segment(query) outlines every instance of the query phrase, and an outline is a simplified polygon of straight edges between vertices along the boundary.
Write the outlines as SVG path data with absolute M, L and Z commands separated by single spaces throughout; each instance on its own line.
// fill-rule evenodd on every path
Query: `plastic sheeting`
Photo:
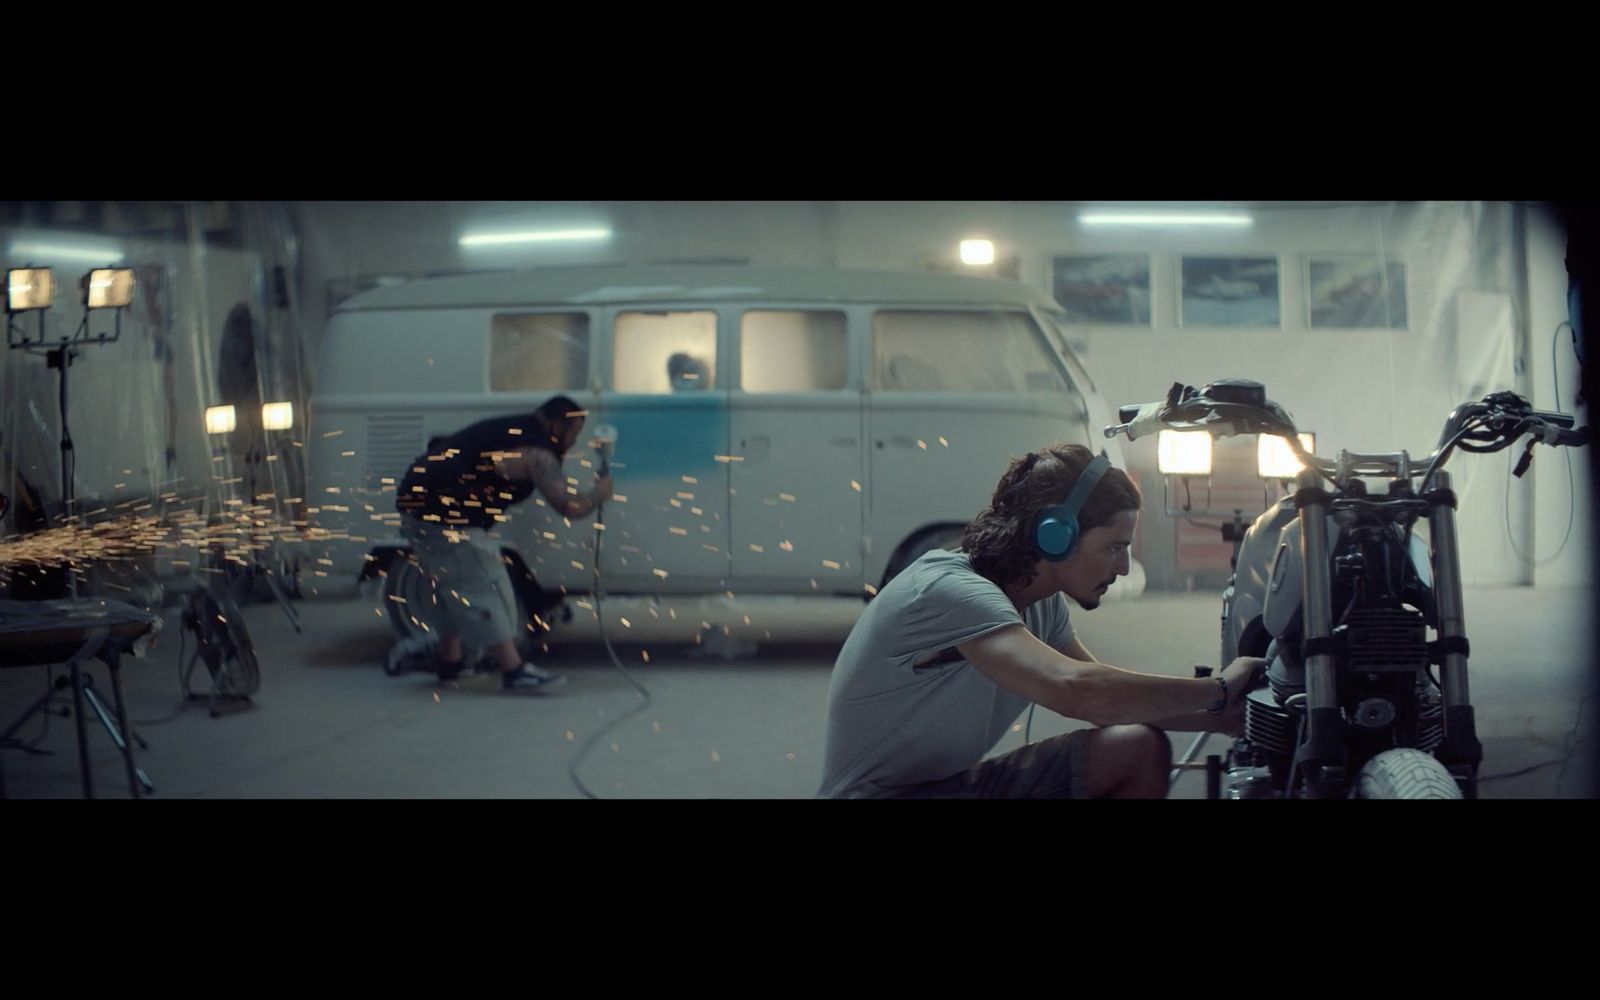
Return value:
M 58 294 L 48 311 L 14 315 L 9 343 L 38 339 L 43 316 L 43 347 L 10 347 L 0 358 L 0 488 L 12 501 L 0 531 L 16 555 L 22 533 L 55 528 L 29 544 L 49 541 L 61 554 L 83 561 L 113 549 L 118 559 L 155 551 L 160 574 L 208 568 L 197 549 L 205 539 L 216 558 L 267 565 L 302 539 L 305 475 L 299 438 L 310 393 L 300 308 L 298 243 L 284 206 L 253 203 L 96 203 L 93 212 L 67 203 L 7 204 L 0 239 L 8 267 L 52 267 Z M 77 279 L 91 267 L 132 267 L 137 285 L 131 305 L 121 310 L 85 310 Z M 238 426 L 231 434 L 209 435 L 202 419 L 207 406 L 235 404 Z M 295 426 L 279 432 L 262 428 L 261 402 L 291 402 Z M 46 351 L 66 343 L 74 356 L 64 372 L 66 423 L 73 447 L 63 456 L 63 370 L 47 366 Z M 0 557 L 0 574 L 18 568 Z M 152 522 L 174 530 L 153 536 Z M 76 497 L 69 511 L 63 490 Z M 84 531 L 62 529 L 71 520 Z M 87 340 L 79 331 L 87 315 Z

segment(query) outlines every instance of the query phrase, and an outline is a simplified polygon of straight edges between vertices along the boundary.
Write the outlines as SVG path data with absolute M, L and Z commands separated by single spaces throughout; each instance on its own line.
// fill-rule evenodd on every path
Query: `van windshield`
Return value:
M 874 389 L 892 391 L 1066 392 L 1070 387 L 1032 316 L 1022 311 L 933 310 L 881 310 L 873 317 Z
M 1092 392 L 1097 391 L 1092 379 L 1078 357 L 1071 348 L 1065 332 L 1057 321 L 1057 316 L 1045 312 L 1041 317 L 1050 342 L 1062 356 L 1073 379 L 1078 380 Z

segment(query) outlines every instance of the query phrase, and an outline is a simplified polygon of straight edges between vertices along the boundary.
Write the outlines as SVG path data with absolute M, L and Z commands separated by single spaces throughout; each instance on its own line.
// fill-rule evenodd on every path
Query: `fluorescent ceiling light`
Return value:
M 1157 212 L 1135 211 L 1092 211 L 1078 214 L 1078 222 L 1087 225 L 1170 226 L 1195 225 L 1243 227 L 1253 225 L 1253 219 L 1250 215 L 1243 213 L 1213 212 Z
M 1212 467 L 1212 437 L 1208 431 L 1183 432 L 1163 429 L 1158 436 L 1158 469 L 1163 474 L 1190 475 L 1209 475 Z
M 980 239 L 969 239 L 960 241 L 959 248 L 962 262 L 967 265 L 979 266 L 992 264 L 994 260 L 994 246 L 991 240 Z
M 13 243 L 10 249 L 12 255 L 22 257 L 84 261 L 99 263 L 116 263 L 122 260 L 124 255 L 121 251 L 111 247 L 98 249 L 90 247 L 35 243 Z
M 483 234 L 463 236 L 459 241 L 460 246 L 477 246 L 543 242 L 554 242 L 610 239 L 611 230 L 604 228 L 533 231 L 509 233 Z

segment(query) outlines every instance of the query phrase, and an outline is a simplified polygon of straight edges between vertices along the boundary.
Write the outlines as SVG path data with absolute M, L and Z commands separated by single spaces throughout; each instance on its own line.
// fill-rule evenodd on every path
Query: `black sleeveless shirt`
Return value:
M 531 480 L 511 480 L 497 472 L 493 456 L 502 453 L 521 453 L 533 448 L 545 449 L 560 459 L 557 442 L 551 440 L 549 426 L 538 413 L 490 418 L 429 442 L 429 450 L 411 463 L 397 491 L 396 510 L 405 515 L 446 526 L 487 528 L 495 524 L 495 514 L 527 499 L 536 487 Z

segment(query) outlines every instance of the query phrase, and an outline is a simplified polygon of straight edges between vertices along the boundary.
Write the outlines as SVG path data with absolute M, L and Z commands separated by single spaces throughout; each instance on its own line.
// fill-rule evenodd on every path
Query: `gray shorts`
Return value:
M 1082 729 L 1028 745 L 998 757 L 982 761 L 965 771 L 947 778 L 917 785 L 899 787 L 892 790 L 892 798 L 1084 798 L 1086 753 L 1086 742 L 1093 729 Z
M 446 620 L 439 630 L 447 635 L 458 634 L 470 646 L 484 647 L 516 638 L 518 625 L 513 618 L 514 601 L 509 577 L 500 552 L 500 542 L 480 529 L 457 529 L 408 517 L 401 518 L 401 532 L 410 542 L 421 568 L 433 578 L 438 605 Z

